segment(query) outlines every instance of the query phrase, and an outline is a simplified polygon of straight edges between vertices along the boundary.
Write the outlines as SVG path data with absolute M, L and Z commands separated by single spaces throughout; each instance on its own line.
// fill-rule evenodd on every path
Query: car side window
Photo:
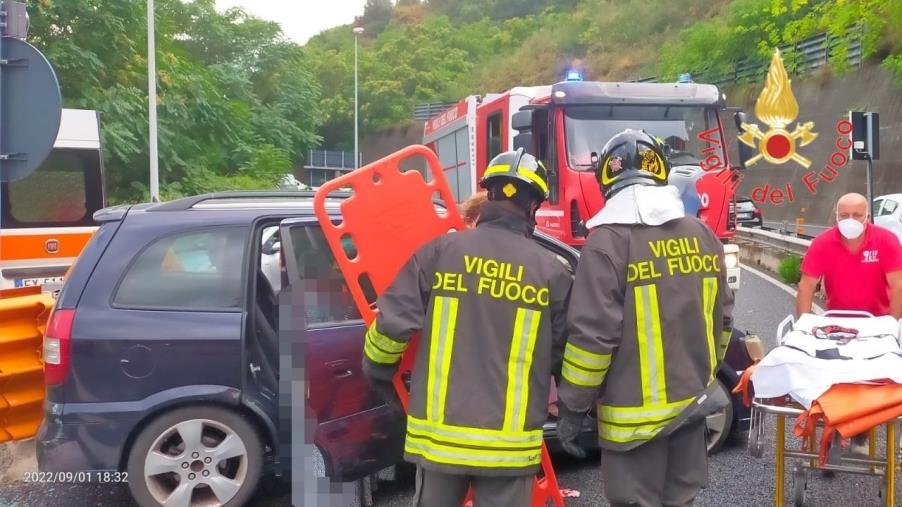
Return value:
M 898 206 L 898 202 L 890 199 L 885 199 L 882 206 L 877 212 L 877 216 L 892 215 L 896 210 Z
M 218 309 L 238 309 L 241 305 L 243 262 L 248 231 L 247 227 L 222 227 L 172 235 L 158 239 L 141 253 L 124 276 L 113 299 L 113 306 L 149 309 L 183 309 L 187 310 Z
M 293 254 L 296 258 L 304 301 L 304 309 L 308 325 L 338 323 L 361 319 L 359 312 L 337 263 L 320 228 L 316 226 L 304 226 L 291 228 Z M 352 249 L 352 245 L 346 245 L 346 250 Z M 352 259 L 356 253 L 348 252 Z

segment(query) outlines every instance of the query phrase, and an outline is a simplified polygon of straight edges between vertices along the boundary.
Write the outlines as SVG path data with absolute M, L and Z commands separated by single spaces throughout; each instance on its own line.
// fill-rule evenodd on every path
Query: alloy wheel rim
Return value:
M 248 473 L 248 453 L 244 443 L 234 430 L 219 422 L 207 419 L 192 419 L 175 424 L 159 435 L 150 448 L 144 460 L 144 479 L 151 496 L 161 505 L 167 507 L 212 507 L 224 505 L 234 498 L 243 485 Z

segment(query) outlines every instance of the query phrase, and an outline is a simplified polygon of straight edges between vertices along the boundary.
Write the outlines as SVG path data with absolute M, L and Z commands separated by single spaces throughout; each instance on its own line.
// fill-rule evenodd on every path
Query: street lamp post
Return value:
M 355 169 L 359 167 L 360 159 L 358 145 L 358 39 L 359 35 L 363 34 L 365 30 L 363 27 L 355 27 L 353 31 L 355 37 L 354 72 L 354 145 Z
M 154 0 L 147 0 L 148 54 L 148 86 L 149 126 L 150 178 L 150 198 L 152 202 L 158 202 L 160 198 L 159 191 L 158 154 L 157 129 L 155 57 Z

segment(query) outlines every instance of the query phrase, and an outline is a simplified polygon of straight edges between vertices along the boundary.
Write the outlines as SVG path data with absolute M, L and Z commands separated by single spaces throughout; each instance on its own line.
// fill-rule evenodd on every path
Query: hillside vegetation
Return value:
M 360 113 L 362 134 L 411 121 L 414 104 L 426 102 L 453 102 L 469 94 L 501 91 L 516 85 L 553 84 L 569 65 L 582 65 L 589 80 L 625 80 L 656 76 L 664 82 L 686 71 L 702 79 L 732 72 L 741 60 L 766 62 L 775 46 L 795 42 L 822 32 L 842 37 L 854 26 L 863 37 L 865 56 L 886 66 L 902 79 L 902 0 L 396 0 L 368 0 L 364 11 L 354 24 L 367 30 L 360 40 Z M 164 198 L 223 189 L 271 188 L 279 176 L 299 166 L 308 148 L 349 149 L 353 146 L 354 37 L 350 25 L 328 29 L 301 46 L 284 39 L 278 24 L 254 18 L 238 9 L 217 12 L 214 0 L 156 0 L 156 28 L 160 166 Z M 100 110 L 108 192 L 113 202 L 144 200 L 148 197 L 146 10 L 144 1 L 100 0 L 35 0 L 29 3 L 32 26 L 29 41 L 42 49 L 58 73 L 65 106 Z M 830 70 L 844 73 L 842 42 Z M 793 71 L 793 54 L 787 54 L 787 67 Z
M 733 73 L 739 61 L 768 62 L 775 46 L 793 43 L 823 32 L 844 39 L 851 29 L 862 36 L 864 56 L 881 62 L 902 78 L 902 0 L 848 0 L 826 1 L 788 0 L 399 0 L 395 6 L 388 0 L 369 0 L 356 25 L 365 27 L 359 55 L 361 126 L 363 132 L 411 121 L 413 106 L 417 103 L 458 100 L 466 94 L 495 92 L 519 85 L 548 84 L 559 80 L 565 68 L 574 64 L 583 66 L 588 80 L 628 80 L 657 76 L 660 81 L 674 80 L 681 73 L 690 72 L 699 80 Z M 348 25 L 323 32 L 304 46 L 306 57 L 323 90 L 324 125 L 321 130 L 325 146 L 346 149 L 353 145 L 353 35 Z M 834 73 L 847 72 L 844 58 L 848 43 L 841 41 L 830 66 Z M 787 67 L 792 74 L 796 55 L 786 54 Z

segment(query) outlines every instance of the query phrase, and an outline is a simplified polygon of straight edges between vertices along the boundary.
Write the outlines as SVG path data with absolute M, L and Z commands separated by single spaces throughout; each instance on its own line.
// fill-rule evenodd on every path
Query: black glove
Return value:
M 403 415 L 405 412 L 395 390 L 392 380 L 396 371 L 396 366 L 378 365 L 372 363 L 364 358 L 362 366 L 362 370 L 368 381 L 373 392 L 377 394 L 382 401 L 387 404 L 390 409 Z
M 370 379 L 370 384 L 371 388 L 388 407 L 395 412 L 403 415 L 405 412 L 392 382 L 390 381 L 386 382 L 381 380 Z
M 576 443 L 577 438 L 581 432 L 586 415 L 585 413 L 576 412 L 571 410 L 562 403 L 559 403 L 559 419 L 557 425 L 557 430 L 558 436 L 562 449 L 569 454 L 578 458 L 585 458 L 586 454 L 585 450 Z

